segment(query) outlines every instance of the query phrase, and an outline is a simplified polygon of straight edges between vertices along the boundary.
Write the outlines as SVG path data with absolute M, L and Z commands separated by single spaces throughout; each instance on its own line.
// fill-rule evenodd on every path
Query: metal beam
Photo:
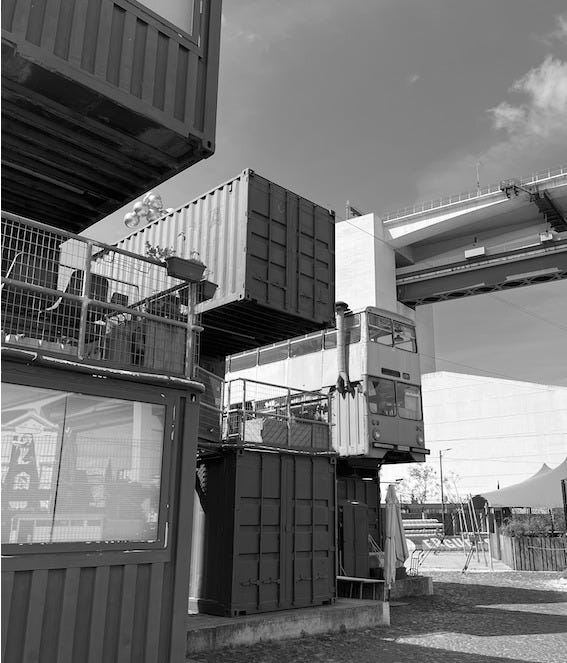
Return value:
M 489 256 L 473 263 L 461 262 L 434 268 L 423 269 L 410 274 L 405 274 L 397 278 L 398 300 L 409 306 L 413 306 L 502 290 L 555 280 L 567 279 L 567 240 L 546 247 Z
M 543 215 L 546 222 L 557 232 L 563 232 L 567 231 L 567 222 L 563 214 L 552 199 L 547 191 L 544 191 L 535 193 L 532 200 Z

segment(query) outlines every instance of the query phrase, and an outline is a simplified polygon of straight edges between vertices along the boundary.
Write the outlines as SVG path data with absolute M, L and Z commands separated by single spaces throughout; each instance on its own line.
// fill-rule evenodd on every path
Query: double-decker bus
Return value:
M 227 379 L 244 378 L 313 391 L 318 390 L 330 393 L 330 416 L 333 446 L 340 456 L 348 457 L 351 465 L 356 465 L 355 459 L 379 464 L 424 461 L 429 451 L 425 449 L 420 378 L 420 366 L 414 322 L 404 316 L 373 307 L 357 312 L 348 311 L 345 304 L 338 303 L 336 327 L 232 355 L 227 358 Z

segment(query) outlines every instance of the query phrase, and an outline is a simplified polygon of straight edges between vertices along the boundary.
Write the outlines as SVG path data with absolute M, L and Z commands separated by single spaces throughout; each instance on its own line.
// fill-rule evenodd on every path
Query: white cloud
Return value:
M 556 29 L 551 32 L 548 36 L 548 41 L 554 40 L 558 40 L 567 43 L 567 14 L 565 15 L 560 15 L 556 17 Z
M 410 85 L 411 85 L 417 82 L 420 78 L 419 74 L 412 74 L 407 77 L 407 84 Z
M 488 111 L 493 114 L 495 129 L 505 129 L 509 135 L 509 140 L 524 140 L 531 135 L 540 136 L 546 138 L 558 132 L 563 133 L 567 132 L 567 63 L 548 56 L 540 66 L 531 70 L 511 87 L 511 92 L 518 92 L 527 96 L 527 100 L 519 105 L 514 106 L 505 101 Z
M 463 155 L 449 159 L 428 171 L 417 185 L 420 199 L 453 194 L 465 189 L 474 189 L 476 164 L 481 161 L 481 181 L 483 185 L 496 183 L 507 177 L 523 176 L 544 169 L 556 167 L 564 163 L 567 151 L 567 62 L 548 55 L 542 64 L 532 69 L 514 83 L 509 90 L 510 95 L 521 97 L 515 102 L 506 99 L 488 111 L 492 118 L 492 126 L 495 131 L 504 132 L 504 137 L 479 153 Z M 559 24 L 567 31 L 567 18 Z

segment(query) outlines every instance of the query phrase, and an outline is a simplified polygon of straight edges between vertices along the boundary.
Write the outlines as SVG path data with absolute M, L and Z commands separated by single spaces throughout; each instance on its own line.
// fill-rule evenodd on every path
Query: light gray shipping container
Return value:
M 202 337 L 201 353 L 210 356 L 224 355 L 316 330 L 334 319 L 334 229 L 335 217 L 334 212 L 316 204 L 262 177 L 249 168 L 236 177 L 181 207 L 174 212 L 146 225 L 118 242 L 117 247 L 145 255 L 148 244 L 174 250 L 177 256 L 189 258 L 195 250 L 207 267 L 206 277 L 219 285 L 214 298 L 200 305 L 205 331 Z

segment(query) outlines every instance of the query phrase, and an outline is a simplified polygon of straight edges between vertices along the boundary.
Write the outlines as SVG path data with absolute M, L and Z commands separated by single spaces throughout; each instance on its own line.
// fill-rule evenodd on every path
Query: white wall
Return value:
M 397 311 L 398 305 L 396 294 L 395 251 L 386 241 L 386 234 L 381 221 L 375 214 L 369 214 L 338 222 L 335 227 L 336 287 L 336 300 L 346 302 L 352 310 L 361 310 L 368 306 L 374 306 L 392 311 Z
M 439 450 L 443 451 L 443 473 L 445 477 L 455 472 L 460 478 L 456 483 L 462 496 L 497 489 L 523 481 L 538 471 L 544 462 L 553 468 L 559 465 L 567 455 L 567 388 L 563 387 L 446 372 L 422 375 L 425 433 L 425 446 L 432 452 L 427 462 L 439 473 Z M 384 481 L 405 476 L 408 466 L 383 467 Z

